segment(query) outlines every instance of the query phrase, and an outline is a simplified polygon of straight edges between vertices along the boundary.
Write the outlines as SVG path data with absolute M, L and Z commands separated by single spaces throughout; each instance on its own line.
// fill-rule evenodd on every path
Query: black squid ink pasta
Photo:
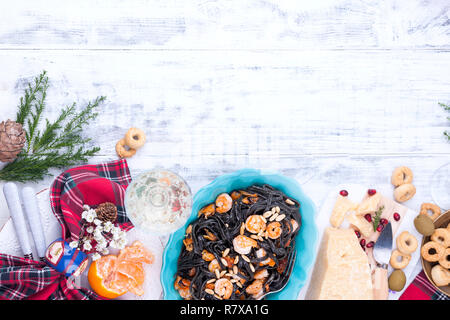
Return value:
M 295 238 L 301 227 L 300 203 L 269 185 L 253 185 L 245 189 L 237 190 L 219 195 L 214 202 L 202 208 L 198 213 L 198 218 L 186 228 L 182 249 L 178 261 L 176 277 L 174 285 L 183 299 L 205 300 L 216 299 L 259 299 L 267 293 L 282 289 L 289 277 L 288 266 L 294 258 Z

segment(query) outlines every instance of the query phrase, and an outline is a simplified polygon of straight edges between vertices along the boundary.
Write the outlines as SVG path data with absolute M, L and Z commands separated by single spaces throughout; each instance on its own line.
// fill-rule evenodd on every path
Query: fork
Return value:
M 297 252 L 296 250 L 292 250 L 288 258 L 288 266 L 287 266 L 282 274 L 283 279 L 284 279 L 282 284 L 280 288 L 277 290 L 264 293 L 258 300 L 262 300 L 265 296 L 278 292 L 279 292 L 284 289 L 288 282 L 294 266 L 296 258 Z

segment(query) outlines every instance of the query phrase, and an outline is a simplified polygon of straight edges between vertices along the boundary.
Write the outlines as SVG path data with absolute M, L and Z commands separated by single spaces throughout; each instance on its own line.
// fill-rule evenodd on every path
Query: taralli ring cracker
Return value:
M 398 187 L 394 190 L 394 196 L 397 202 L 404 202 L 409 200 L 414 196 L 416 192 L 416 188 L 413 184 L 407 183 L 409 184 L 403 184 Z
M 404 269 L 409 263 L 411 259 L 411 255 L 402 253 L 397 249 L 396 249 L 392 252 L 391 256 L 390 261 L 391 266 L 395 269 Z
M 432 211 L 432 215 L 430 217 L 433 219 L 431 220 L 436 220 L 440 215 L 441 214 L 441 210 L 437 205 L 430 203 L 423 203 L 421 206 L 420 214 L 427 214 L 428 216 L 428 211 Z
M 447 269 L 450 269 L 450 248 L 446 248 L 443 255 L 439 261 L 439 264 L 443 267 Z
M 411 234 L 407 231 L 403 231 L 397 238 L 396 241 L 397 247 L 399 251 L 405 254 L 411 254 L 417 249 L 418 243 L 417 239 Z
M 136 152 L 136 149 L 132 149 L 132 148 L 127 149 L 126 146 L 125 139 L 123 138 L 117 142 L 116 145 L 116 151 L 117 155 L 121 158 L 128 158 L 134 156 Z
M 444 254 L 445 248 L 438 243 L 433 241 L 430 241 L 423 245 L 421 249 L 421 254 L 424 259 L 429 262 L 436 262 L 440 260 Z
M 450 232 L 448 229 L 444 228 L 437 228 L 439 229 L 435 229 L 434 233 L 431 236 L 431 240 L 436 242 L 443 246 L 445 248 L 446 248 L 450 247 Z
M 130 128 L 127 133 L 126 133 L 124 138 L 125 140 L 125 144 L 129 147 L 133 149 L 138 149 L 142 147 L 145 144 L 146 140 L 146 136 L 144 132 L 140 129 L 136 128 Z
M 391 179 L 391 183 L 396 187 L 397 187 L 404 184 L 412 183 L 413 179 L 413 174 L 410 168 L 409 168 L 405 166 L 400 166 L 402 167 L 397 167 L 393 172 Z

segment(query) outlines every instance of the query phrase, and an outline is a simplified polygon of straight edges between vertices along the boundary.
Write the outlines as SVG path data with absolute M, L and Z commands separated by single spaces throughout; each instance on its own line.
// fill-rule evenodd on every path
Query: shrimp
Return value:
M 178 289 L 178 291 L 181 297 L 186 300 L 190 300 L 192 297 L 192 295 L 191 295 L 189 287 L 187 288 L 182 288 Z
M 267 269 L 261 269 L 257 271 L 254 275 L 254 279 L 261 280 L 262 280 L 266 279 L 269 275 L 269 273 Z
M 275 261 L 271 258 L 270 257 L 260 262 L 260 266 L 269 265 L 271 267 L 273 267 L 275 265 Z M 262 248 L 260 248 L 260 249 L 256 251 L 256 255 L 258 258 L 262 258 L 266 256 L 266 251 Z
M 298 226 L 298 224 L 296 220 L 295 219 L 291 219 L 291 221 L 290 221 L 293 227 L 292 233 L 293 232 L 295 232 L 297 230 Z
M 233 285 L 231 281 L 225 278 L 220 278 L 222 279 L 218 279 L 215 283 L 214 292 L 219 296 L 224 299 L 228 299 L 231 297 L 233 290 Z
M 266 227 L 266 223 L 261 215 L 250 215 L 246 220 L 245 225 L 246 229 L 251 233 L 256 234 L 260 233 L 261 231 L 265 231 Z
M 264 282 L 262 280 L 258 279 L 257 279 L 253 281 L 245 290 L 247 293 L 255 296 L 261 294 L 261 293 L 263 290 L 263 286 Z
M 216 199 L 215 203 L 216 207 L 216 211 L 220 213 L 225 213 L 229 211 L 232 207 L 233 201 L 230 195 L 226 193 L 221 193 Z
M 214 273 L 216 269 L 217 270 L 220 270 L 221 268 L 219 262 L 218 263 L 217 259 L 214 259 L 209 263 L 208 267 L 209 271 Z
M 252 248 L 257 246 L 257 241 L 253 239 L 243 235 L 239 235 L 233 239 L 233 246 L 235 251 L 240 254 L 248 254 L 250 253 Z
M 216 208 L 214 203 L 213 203 L 209 205 L 204 207 L 199 211 L 198 216 L 199 217 L 203 214 L 206 220 L 209 216 L 211 216 L 215 214 Z
M 275 221 L 268 224 L 266 231 L 268 237 L 272 239 L 276 239 L 280 237 L 282 232 L 282 230 L 280 222 Z
M 208 262 L 209 262 L 215 259 L 215 256 L 213 254 L 206 250 L 203 250 L 202 253 L 202 259 Z
M 190 280 L 181 278 L 180 276 L 177 276 L 176 280 L 174 284 L 174 288 L 178 291 L 181 297 L 188 300 L 192 298 L 190 291 L 189 286 L 190 288 Z

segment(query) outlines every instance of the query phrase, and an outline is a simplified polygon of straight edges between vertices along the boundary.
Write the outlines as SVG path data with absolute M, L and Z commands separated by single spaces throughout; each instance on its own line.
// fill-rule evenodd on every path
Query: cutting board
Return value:
M 385 207 L 382 216 L 387 218 L 395 212 L 400 213 L 402 217 L 397 223 L 394 219 L 390 219 L 393 229 L 393 249 L 396 249 L 395 239 L 400 233 L 406 230 L 416 237 L 418 243 L 418 247 L 415 252 L 411 255 L 411 260 L 407 267 L 403 269 L 407 279 L 407 284 L 411 280 L 414 275 L 414 271 L 420 259 L 420 244 L 422 240 L 422 235 L 417 232 L 413 222 L 418 213 L 412 210 L 405 205 L 398 203 L 392 199 L 392 188 L 377 188 L 377 192 L 382 193 L 382 203 Z M 319 212 L 316 217 L 316 224 L 318 229 L 319 243 L 316 247 L 316 255 L 320 245 L 323 234 L 326 228 L 331 226 L 329 220 L 335 203 L 340 190 L 346 189 L 349 193 L 348 198 L 354 202 L 360 203 L 366 197 L 369 187 L 356 184 L 347 185 L 343 184 L 332 189 L 327 196 Z M 311 281 L 312 272 L 310 272 L 308 279 L 300 293 L 298 298 L 303 300 Z M 407 286 L 400 292 L 389 291 L 389 300 L 397 300 L 401 295 Z M 366 249 L 370 262 L 374 262 L 372 254 L 372 249 Z M 394 269 L 389 265 L 388 273 L 390 274 Z M 341 227 L 345 227 L 349 226 L 347 222 L 344 222 Z

